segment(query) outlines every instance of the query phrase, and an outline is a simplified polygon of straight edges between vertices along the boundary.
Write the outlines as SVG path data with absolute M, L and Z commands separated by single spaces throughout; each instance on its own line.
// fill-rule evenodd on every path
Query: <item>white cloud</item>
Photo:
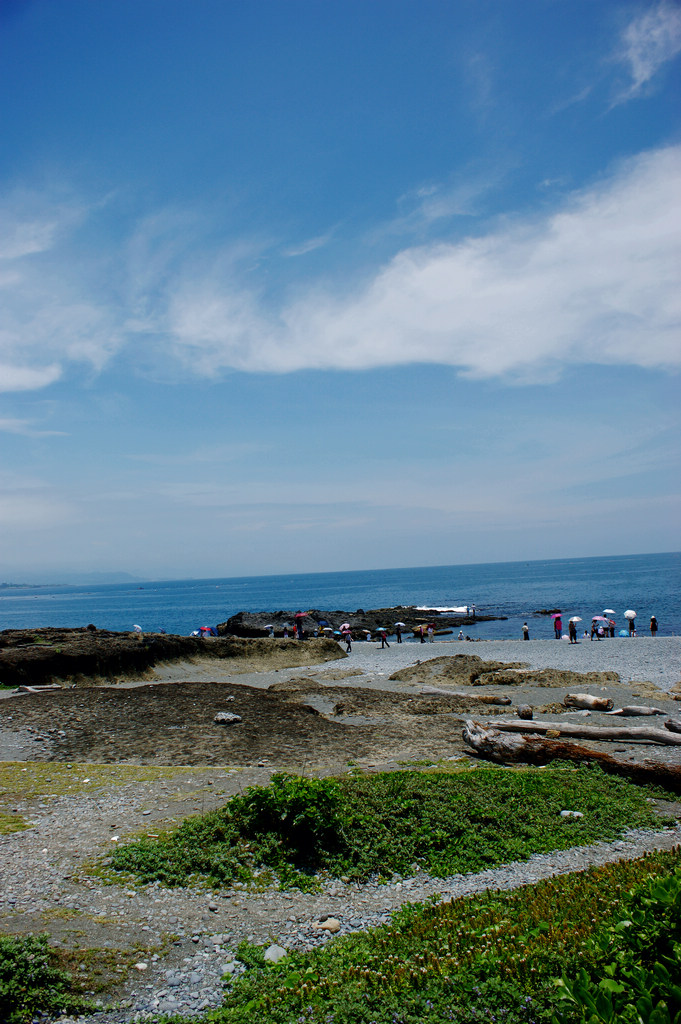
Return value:
M 334 232 L 328 232 L 324 234 L 307 240 L 296 246 L 289 247 L 284 251 L 284 255 L 288 257 L 295 257 L 304 255 L 324 247 L 331 241 Z
M 45 387 L 59 379 L 61 375 L 61 368 L 55 364 L 47 365 L 38 369 L 34 369 L 29 366 L 16 366 L 9 362 L 0 362 L 0 391 L 13 392 L 39 389 Z M 0 332 L 0 350 L 3 346 L 3 336 L 4 332 Z
M 620 99 L 626 99 L 639 94 L 646 85 L 664 65 L 674 58 L 681 50 L 681 9 L 675 4 L 662 2 L 631 22 L 623 32 L 620 47 L 616 55 L 618 60 L 625 64 L 630 80 L 629 87 Z
M 31 390 L 56 382 L 75 364 L 100 373 L 126 343 L 136 348 L 134 365 L 143 371 L 146 359 L 158 359 L 164 373 L 178 367 L 210 379 L 230 370 L 284 374 L 302 369 L 343 370 L 410 364 L 445 364 L 477 377 L 499 376 L 521 381 L 554 379 L 566 364 L 606 363 L 673 369 L 681 364 L 678 340 L 681 315 L 681 276 L 678 242 L 681 226 L 681 146 L 649 152 L 624 164 L 598 184 L 563 200 L 561 207 L 538 216 L 508 219 L 478 237 L 402 249 L 386 265 L 368 273 L 346 294 L 299 284 L 294 298 L 273 310 L 249 282 L 270 278 L 256 269 L 265 241 L 235 239 L 218 251 L 204 240 L 201 218 L 161 214 L 144 222 L 130 244 L 118 251 L 112 242 L 101 265 L 52 226 L 56 218 L 45 215 L 41 231 L 34 216 L 28 241 L 0 265 L 0 297 L 5 311 L 0 333 L 0 391 Z M 432 192 L 421 200 L 438 204 L 442 197 Z
M 122 342 L 115 323 L 117 315 L 99 295 L 89 296 L 86 280 L 92 263 L 69 248 L 73 232 L 87 216 L 86 206 L 20 191 L 7 196 L 0 207 L 0 299 L 4 311 L 0 331 L 0 391 L 32 390 L 46 387 L 62 377 L 66 363 L 80 362 L 99 371 Z
M 681 146 L 638 156 L 594 188 L 573 195 L 560 210 L 542 218 L 509 221 L 491 233 L 456 243 L 405 249 L 348 298 L 312 291 L 283 309 L 278 317 L 264 313 L 254 293 L 228 287 L 212 277 L 176 283 L 163 316 L 163 327 L 171 337 L 174 352 L 198 373 L 215 376 L 225 369 L 283 373 L 305 368 L 360 369 L 408 363 L 440 363 L 455 366 L 474 376 L 512 376 L 518 379 L 545 379 L 558 374 L 565 363 L 607 363 L 673 369 L 681 364 L 678 335 L 681 316 L 681 263 L 677 246 L 681 227 Z
M 66 436 L 64 431 L 46 430 L 42 430 L 37 428 L 32 420 L 9 417 L 0 417 L 0 432 L 36 438 L 55 436 Z

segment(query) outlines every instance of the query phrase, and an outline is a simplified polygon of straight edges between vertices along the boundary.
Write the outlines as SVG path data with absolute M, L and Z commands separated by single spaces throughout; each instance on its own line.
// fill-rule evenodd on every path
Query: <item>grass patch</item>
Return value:
M 19 814 L 8 814 L 0 811 L 0 835 L 6 835 L 33 827 Z
M 236 881 L 249 881 L 255 869 L 269 868 L 277 873 L 282 883 L 307 887 L 319 871 L 363 881 L 371 876 L 411 875 L 420 866 L 436 876 L 475 871 L 549 851 L 618 837 L 629 827 L 652 827 L 661 823 L 646 801 L 646 790 L 594 768 L 569 768 L 513 770 L 486 767 L 467 772 L 429 773 L 410 771 L 320 779 L 275 775 L 267 787 L 255 787 L 232 799 L 220 810 L 185 821 L 179 828 L 163 836 L 117 847 L 109 861 L 115 870 L 129 872 L 145 883 L 157 880 L 172 887 L 201 879 L 216 887 Z M 580 810 L 583 818 L 562 818 L 562 809 Z
M 265 964 L 255 947 L 243 950 L 247 972 L 233 983 L 222 1008 L 208 1013 L 203 1021 L 223 1024 L 423 1024 L 450 1021 L 467 1024 L 495 1021 L 505 1024 L 565 1024 L 618 1022 L 672 1024 L 681 1018 L 681 988 L 677 985 L 681 963 L 681 857 L 678 850 L 559 877 L 509 893 L 494 892 L 446 903 L 408 906 L 395 915 L 391 924 L 371 932 L 337 939 L 327 947 L 304 954 L 292 954 L 276 965 Z
M 0 767 L 0 799 L 29 798 L 40 796 L 54 796 L 84 792 L 103 787 L 150 782 L 190 774 L 193 769 L 187 768 L 102 764 L 74 764 L 68 769 L 64 763 L 52 762 L 1 762 Z M 200 768 L 199 772 L 210 774 L 208 769 Z M 214 778 L 219 769 L 214 768 L 211 773 Z

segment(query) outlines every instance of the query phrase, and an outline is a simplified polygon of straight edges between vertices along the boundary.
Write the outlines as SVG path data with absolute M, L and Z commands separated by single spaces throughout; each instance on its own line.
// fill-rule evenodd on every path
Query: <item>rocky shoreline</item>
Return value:
M 447 635 L 466 626 L 473 626 L 476 622 L 505 620 L 505 616 L 480 615 L 475 612 L 463 615 L 438 609 L 431 609 L 400 605 L 388 608 L 351 611 L 310 609 L 304 612 L 304 617 L 300 620 L 301 611 L 282 610 L 271 612 L 239 612 L 217 627 L 219 635 L 231 635 L 251 638 L 266 636 L 273 632 L 274 637 L 283 637 L 286 629 L 290 635 L 292 626 L 300 621 L 307 636 L 314 635 L 326 627 L 332 633 L 339 630 L 341 625 L 348 622 L 354 641 L 365 641 L 367 634 L 375 638 L 378 628 L 385 628 L 389 636 L 394 635 L 397 623 L 401 623 L 404 636 L 416 635 L 420 626 L 426 627 L 432 623 L 438 636 Z
M 670 800 L 658 808 L 678 821 L 656 833 L 634 833 L 617 842 L 551 853 L 477 874 L 438 880 L 422 872 L 381 884 L 353 885 L 321 877 L 319 893 L 255 891 L 234 885 L 217 893 L 199 886 L 172 889 L 108 879 L 105 859 L 113 844 L 141 835 L 154 835 L 188 817 L 218 807 L 250 785 L 266 783 L 276 769 L 318 774 L 360 769 L 370 772 L 472 757 L 461 745 L 461 722 L 481 693 L 501 694 L 515 705 L 528 702 L 537 714 L 575 716 L 562 702 L 569 687 L 608 693 L 616 703 L 650 700 L 671 713 L 681 692 L 679 639 L 640 639 L 571 645 L 552 641 L 410 644 L 359 644 L 348 657 L 335 641 L 221 637 L 211 640 L 160 636 L 180 656 L 140 668 L 133 663 L 115 686 L 113 677 L 81 678 L 53 692 L 5 694 L 0 704 L 0 812 L 19 829 L 0 836 L 0 934 L 49 933 L 51 943 L 68 952 L 76 974 L 102 1007 L 89 1024 L 125 1024 L 166 1013 L 193 1017 L 221 1003 L 224 981 L 242 971 L 235 950 L 243 939 L 291 950 L 313 948 L 340 936 L 387 922 L 398 906 L 439 895 L 446 900 L 490 888 L 513 888 L 542 878 L 681 844 L 681 805 Z M 32 631 L 1 647 L 0 654 L 15 653 L 5 664 L 32 668 L 65 653 L 65 631 Z M 145 637 L 84 629 L 75 632 L 73 656 L 101 632 L 102 650 L 118 636 L 125 644 L 114 652 L 145 652 Z M 215 722 L 218 710 L 236 711 L 243 721 L 226 727 Z M 649 756 L 651 748 L 632 743 L 623 754 L 633 760 Z M 477 718 L 509 711 L 487 703 L 474 712 Z M 6 742 L 14 737 L 18 745 L 12 755 Z M 669 748 L 666 757 L 678 758 L 678 748 Z
M 339 645 L 331 639 L 316 639 L 306 647 L 296 651 L 296 645 L 270 640 L 246 639 L 226 634 L 220 637 L 188 637 L 166 634 L 124 633 L 98 629 L 93 625 L 80 628 L 42 628 L 30 630 L 7 630 L 0 632 L 0 686 L 32 686 L 63 682 L 91 686 L 99 682 L 115 682 L 126 678 L 151 676 L 156 665 L 196 659 L 228 662 L 235 672 L 252 668 L 314 664 L 340 657 Z

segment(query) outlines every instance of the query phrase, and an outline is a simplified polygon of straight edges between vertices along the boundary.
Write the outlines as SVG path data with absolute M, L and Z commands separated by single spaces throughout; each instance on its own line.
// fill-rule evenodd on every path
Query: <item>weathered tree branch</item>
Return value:
M 523 722 L 505 719 L 495 719 L 495 728 L 511 732 L 531 732 L 544 733 L 548 731 L 555 731 L 555 738 L 562 736 L 597 740 L 638 741 L 668 745 L 681 745 L 681 736 L 665 729 L 648 726 L 587 726 L 580 723 L 546 722 Z
M 580 763 L 596 763 L 607 773 L 620 775 L 639 783 L 653 783 L 665 786 L 675 792 L 681 792 L 681 766 L 671 765 L 649 760 L 634 762 L 621 761 L 608 754 L 573 743 L 550 739 L 505 734 L 468 719 L 462 733 L 463 740 L 481 757 L 499 763 L 520 763 L 543 765 L 558 760 Z

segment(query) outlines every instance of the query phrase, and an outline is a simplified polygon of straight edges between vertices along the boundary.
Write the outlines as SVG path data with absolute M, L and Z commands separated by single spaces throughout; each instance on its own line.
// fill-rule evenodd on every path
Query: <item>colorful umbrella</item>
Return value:
M 552 613 L 551 616 L 552 619 L 561 618 L 562 613 L 558 612 L 559 613 Z
M 350 624 L 347 622 L 342 624 L 341 623 L 340 630 L 348 629 L 350 628 Z
M 609 620 L 603 616 L 597 615 L 596 615 L 592 617 L 592 621 L 609 622 Z

